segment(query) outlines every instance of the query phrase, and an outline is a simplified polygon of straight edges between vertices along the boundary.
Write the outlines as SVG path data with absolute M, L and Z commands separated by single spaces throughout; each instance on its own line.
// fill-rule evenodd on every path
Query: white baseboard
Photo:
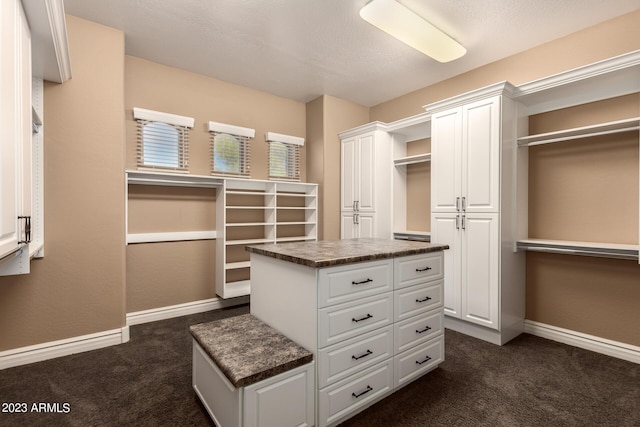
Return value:
M 37 362 L 68 355 L 102 348 L 127 342 L 129 339 L 129 326 L 124 326 L 126 327 L 76 337 L 39 344 L 0 352 L 0 369 L 8 368 Z
M 524 332 L 537 336 L 588 350 L 640 364 L 640 347 L 598 337 L 529 320 L 525 320 L 525 327 Z
M 128 326 L 140 324 L 198 313 L 204 312 L 227 307 L 249 303 L 249 296 L 224 299 L 218 297 L 205 300 L 196 301 L 187 303 L 128 313 L 126 316 L 126 322 Z

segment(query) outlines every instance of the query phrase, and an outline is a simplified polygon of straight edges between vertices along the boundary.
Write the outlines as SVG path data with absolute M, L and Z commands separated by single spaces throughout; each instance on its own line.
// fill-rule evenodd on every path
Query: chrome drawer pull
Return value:
M 423 272 L 428 271 L 432 269 L 431 267 L 426 267 L 424 268 L 416 268 L 415 272 Z
M 367 393 L 373 390 L 368 384 L 367 387 L 364 391 L 363 391 L 357 394 L 356 393 L 352 393 L 352 395 L 354 398 L 358 398 Z
M 432 329 L 428 326 L 426 326 L 425 329 L 421 330 L 416 330 L 416 333 L 420 334 L 428 331 Z
M 367 349 L 365 353 L 364 353 L 359 356 L 352 355 L 352 359 L 354 360 L 358 360 L 362 358 L 366 357 L 374 353 L 371 350 Z
M 421 365 L 431 360 L 431 357 L 427 356 L 426 357 L 423 361 L 416 361 L 416 365 L 417 364 Z
M 369 278 L 363 281 L 357 282 L 356 281 L 352 281 L 352 285 L 357 285 L 369 283 L 374 281 L 373 280 Z
M 373 317 L 371 314 L 367 314 L 366 316 L 359 319 L 353 318 L 352 317 L 352 322 L 357 322 L 355 323 L 369 319 Z
M 432 298 L 428 296 L 426 297 L 425 298 L 421 300 L 418 299 L 414 300 L 418 303 L 420 303 L 428 301 L 432 299 Z

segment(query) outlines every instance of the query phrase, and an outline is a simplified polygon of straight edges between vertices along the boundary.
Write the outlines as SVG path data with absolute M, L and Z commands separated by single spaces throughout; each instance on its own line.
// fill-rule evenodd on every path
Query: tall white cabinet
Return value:
M 392 152 L 391 139 L 383 123 L 375 122 L 340 133 L 341 147 L 341 238 L 366 238 L 371 237 L 392 238 L 391 176 L 391 164 Z
M 524 256 L 514 251 L 515 226 L 512 213 L 515 201 L 516 121 L 516 104 L 512 99 L 513 86 L 505 81 L 484 88 L 426 106 L 426 110 L 431 113 L 432 175 L 432 192 L 431 241 L 450 245 L 450 250 L 445 252 L 445 326 L 497 344 L 503 344 L 521 333 L 524 327 L 525 295 Z
M 31 96 L 32 77 L 31 66 L 31 38 L 29 26 L 20 0 L 3 0 L 0 6 L 0 42 L 2 46 L 2 67 L 0 71 L 0 201 L 0 258 L 6 258 L 30 242 L 31 200 L 31 128 L 32 119 Z M 28 250 L 25 254 L 28 263 Z

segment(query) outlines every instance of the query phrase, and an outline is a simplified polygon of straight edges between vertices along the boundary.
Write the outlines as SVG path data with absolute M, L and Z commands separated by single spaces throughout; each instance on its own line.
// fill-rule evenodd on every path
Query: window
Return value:
M 178 172 L 188 172 L 188 154 L 189 150 L 188 137 L 188 130 L 193 127 L 194 119 L 187 117 L 138 108 L 134 108 L 134 118 L 137 122 L 138 153 L 137 158 L 138 168 L 147 168 L 171 170 Z
M 216 122 L 209 122 L 209 132 L 211 133 L 212 173 L 219 174 L 241 176 L 250 176 L 250 147 L 249 140 L 255 136 L 255 130 Z
M 269 178 L 296 181 L 300 181 L 300 150 L 304 143 L 304 139 L 302 138 L 268 132 L 266 138 L 269 144 L 268 155 Z

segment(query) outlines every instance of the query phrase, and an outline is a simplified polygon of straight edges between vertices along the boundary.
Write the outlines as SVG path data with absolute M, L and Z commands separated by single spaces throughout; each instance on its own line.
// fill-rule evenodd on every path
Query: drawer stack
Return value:
M 367 407 L 388 394 L 395 388 L 406 384 L 438 366 L 444 359 L 443 310 L 443 256 L 438 252 L 320 269 L 318 280 L 318 348 L 317 356 L 318 382 L 318 417 L 320 426 L 332 425 Z

